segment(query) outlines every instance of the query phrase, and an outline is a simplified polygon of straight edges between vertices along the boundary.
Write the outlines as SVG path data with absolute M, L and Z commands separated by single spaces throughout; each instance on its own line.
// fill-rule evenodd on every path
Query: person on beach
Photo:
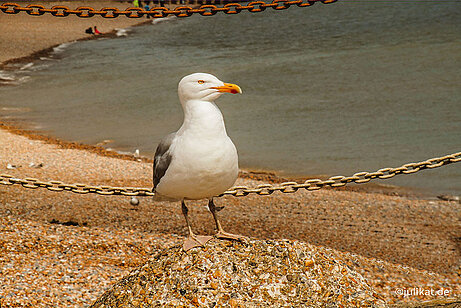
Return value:
M 139 4 L 139 0 L 133 0 L 133 6 L 135 7 L 139 7 L 140 5 Z
M 150 7 L 147 1 L 144 7 L 144 10 L 147 11 L 151 10 L 150 9 Z M 148 14 L 146 14 L 146 18 L 150 18 L 152 17 Z
M 103 34 L 96 28 L 98 27 L 94 26 L 94 34 L 96 35 L 98 35 Z
M 90 34 L 94 34 L 93 29 L 94 28 L 90 27 L 86 29 L 85 32 L 85 33 Z

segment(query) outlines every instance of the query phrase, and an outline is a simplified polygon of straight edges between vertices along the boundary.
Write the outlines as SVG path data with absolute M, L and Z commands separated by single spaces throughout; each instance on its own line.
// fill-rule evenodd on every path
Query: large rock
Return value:
M 245 243 L 214 240 L 208 242 L 205 248 L 195 248 L 186 253 L 178 245 L 153 255 L 147 262 L 130 273 L 101 296 L 91 307 L 174 307 L 179 306 L 206 307 L 381 307 L 385 304 L 372 289 L 361 275 L 353 271 L 337 257 L 333 250 L 296 241 L 283 240 L 271 241 L 249 239 Z

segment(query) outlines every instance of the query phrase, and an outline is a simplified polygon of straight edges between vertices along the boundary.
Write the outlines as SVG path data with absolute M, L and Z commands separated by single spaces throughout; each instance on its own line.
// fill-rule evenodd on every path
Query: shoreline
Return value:
M 40 60 L 41 57 L 49 57 L 54 51 L 55 53 L 55 48 L 60 46 L 64 44 L 78 42 L 94 40 L 105 38 L 111 39 L 120 37 L 117 34 L 117 29 L 112 30 L 109 32 L 105 32 L 98 35 L 91 35 L 87 34 L 87 37 L 83 37 L 72 40 L 64 41 L 37 51 L 33 51 L 31 54 L 24 56 L 7 59 L 0 63 L 0 70 L 10 71 L 11 70 L 15 70 L 18 68 L 9 68 L 8 65 L 15 64 L 24 64 L 35 61 Z M 150 19 L 149 21 L 144 21 L 121 29 L 128 29 L 132 28 L 146 25 L 152 23 Z

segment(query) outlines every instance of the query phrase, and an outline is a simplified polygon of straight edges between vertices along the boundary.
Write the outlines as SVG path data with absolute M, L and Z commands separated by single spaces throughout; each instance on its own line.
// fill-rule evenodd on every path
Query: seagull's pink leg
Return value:
M 214 204 L 213 198 L 210 198 L 208 206 L 212 214 L 215 221 L 218 232 L 215 235 L 216 238 L 222 239 L 237 240 L 242 240 L 246 238 L 242 235 L 238 235 L 230 233 L 224 231 L 219 221 L 217 216 L 217 212 L 223 208 L 217 208 Z
M 185 218 L 186 222 L 189 232 L 189 236 L 184 240 L 183 247 L 184 250 L 187 251 L 195 247 L 199 247 L 204 246 L 204 244 L 213 238 L 212 236 L 205 236 L 195 235 L 193 232 L 189 222 L 188 215 L 188 209 L 185 204 L 184 199 L 182 202 L 182 212 Z

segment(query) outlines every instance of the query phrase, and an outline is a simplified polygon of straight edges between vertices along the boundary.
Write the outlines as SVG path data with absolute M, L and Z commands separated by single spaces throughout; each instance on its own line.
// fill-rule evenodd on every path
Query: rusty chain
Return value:
M 292 182 L 288 182 L 277 184 L 263 184 L 253 188 L 242 186 L 234 187 L 220 195 L 219 197 L 229 195 L 237 197 L 242 197 L 250 194 L 265 195 L 270 195 L 276 191 L 283 193 L 293 193 L 301 189 L 305 189 L 309 191 L 317 190 L 326 187 L 339 187 L 344 186 L 350 183 L 363 184 L 375 179 L 388 179 L 400 174 L 412 174 L 425 169 L 432 169 L 461 161 L 461 152 L 456 153 L 415 163 L 408 163 L 396 168 L 383 168 L 373 172 L 359 172 L 349 177 L 341 176 L 333 176 L 326 180 L 312 179 L 306 181 L 302 183 Z M 101 186 L 91 186 L 84 184 L 66 184 L 60 181 L 49 181 L 47 182 L 32 178 L 19 179 L 7 174 L 0 174 L 0 185 L 22 185 L 23 187 L 32 189 L 43 188 L 57 192 L 66 191 L 81 194 L 118 195 L 129 196 L 154 196 L 155 194 L 148 188 L 121 187 Z
M 130 18 L 140 18 L 147 15 L 153 18 L 163 18 L 172 15 L 179 17 L 188 17 L 194 14 L 199 14 L 203 16 L 212 16 L 219 12 L 227 14 L 236 14 L 242 11 L 247 10 L 252 13 L 261 12 L 268 8 L 272 8 L 276 10 L 281 10 L 286 9 L 293 5 L 300 7 L 312 6 L 317 2 L 321 2 L 325 4 L 336 2 L 338 0 L 273 0 L 270 4 L 263 1 L 254 1 L 250 2 L 246 5 L 242 5 L 238 3 L 229 3 L 221 7 L 209 4 L 202 5 L 198 8 L 194 8 L 190 6 L 179 6 L 172 10 L 162 6 L 154 7 L 149 10 L 133 7 L 123 10 L 113 7 L 106 7 L 99 10 L 86 6 L 82 6 L 72 10 L 68 6 L 58 5 L 46 9 L 43 5 L 31 4 L 26 6 L 22 6 L 16 3 L 4 3 L 0 5 L 0 9 L 3 13 L 10 14 L 17 14 L 20 12 L 25 12 L 30 15 L 36 16 L 40 16 L 47 13 L 57 17 L 66 17 L 72 14 L 82 18 L 88 18 L 98 15 L 105 18 L 115 18 L 123 15 Z

